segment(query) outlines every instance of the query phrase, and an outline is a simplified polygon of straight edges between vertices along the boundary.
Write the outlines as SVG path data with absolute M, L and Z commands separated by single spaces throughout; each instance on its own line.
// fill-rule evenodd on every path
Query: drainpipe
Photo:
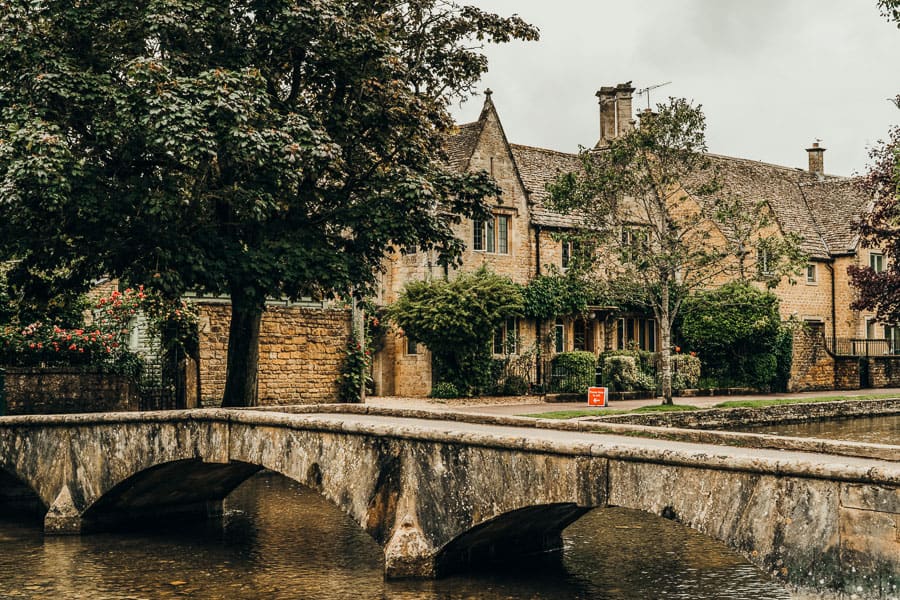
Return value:
M 536 360 L 535 370 L 536 380 L 543 383 L 542 376 L 542 354 L 541 349 L 542 325 L 543 327 L 542 319 L 536 319 L 536 341 L 538 349 L 538 357 Z M 539 225 L 535 227 L 535 277 L 541 276 L 541 256 L 540 251 L 541 245 L 540 241 L 541 229 Z
M 836 293 L 835 274 L 835 270 L 831 262 L 826 262 L 825 265 L 829 271 L 831 276 L 831 310 L 832 332 L 832 339 L 834 344 L 836 344 Z

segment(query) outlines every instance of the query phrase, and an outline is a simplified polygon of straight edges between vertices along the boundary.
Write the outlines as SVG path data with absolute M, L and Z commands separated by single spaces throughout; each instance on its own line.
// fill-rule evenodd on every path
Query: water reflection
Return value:
M 245 483 L 228 498 L 224 523 L 123 534 L 100 534 L 82 537 L 44 538 L 36 526 L 0 521 L 0 598 L 213 598 L 449 600 L 466 599 L 729 599 L 787 599 L 790 595 L 739 556 L 708 539 L 674 523 L 621 509 L 594 510 L 565 532 L 565 558 L 435 581 L 383 582 L 381 549 L 359 527 L 321 497 L 279 476 L 264 472 Z
M 742 431 L 797 437 L 812 437 L 824 439 L 842 440 L 894 445 L 900 445 L 900 414 L 890 416 L 837 419 L 778 425 L 770 425 L 742 428 Z

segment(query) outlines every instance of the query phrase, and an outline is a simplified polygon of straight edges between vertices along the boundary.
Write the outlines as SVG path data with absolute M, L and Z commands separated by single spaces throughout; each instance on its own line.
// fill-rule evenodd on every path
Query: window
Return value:
M 573 263 L 576 258 L 583 257 L 584 255 L 578 256 L 581 251 L 581 247 L 578 241 L 564 240 L 561 243 L 561 267 L 565 269 L 573 265 Z
M 631 226 L 622 228 L 621 245 L 623 260 L 630 262 L 635 262 L 644 256 L 648 242 L 648 233 L 645 227 L 641 227 Z
M 518 330 L 519 323 L 517 318 L 508 318 L 501 326 L 494 331 L 493 348 L 494 354 L 517 354 Z
M 562 320 L 558 319 L 554 325 L 553 338 L 554 336 L 554 348 L 556 353 L 560 353 L 565 351 L 565 326 Z
M 656 324 L 654 319 L 632 318 L 622 318 L 617 321 L 617 349 L 629 349 L 636 348 L 642 350 L 653 352 L 657 351 L 656 344 Z
M 771 255 L 769 250 L 762 241 L 757 248 L 757 275 L 761 278 L 771 277 L 773 275 L 771 261 Z
M 418 346 L 416 340 L 410 337 L 406 337 L 406 355 L 414 355 L 418 354 Z
M 888 353 L 893 354 L 900 354 L 900 326 L 894 325 L 884 325 L 884 339 L 887 340 L 888 346 Z
M 592 322 L 582 319 L 578 319 L 574 322 L 573 329 L 573 349 L 579 351 L 593 351 L 593 326 Z
M 495 215 L 487 221 L 474 220 L 473 243 L 473 251 L 481 251 L 489 253 L 508 254 L 509 250 L 510 242 L 509 238 L 511 217 L 507 215 Z
M 884 268 L 884 262 L 883 255 L 879 253 L 871 253 L 869 257 L 869 266 L 875 273 L 879 273 L 883 272 Z
M 807 264 L 806 273 L 806 282 L 809 284 L 815 284 L 817 281 L 817 265 L 813 263 Z

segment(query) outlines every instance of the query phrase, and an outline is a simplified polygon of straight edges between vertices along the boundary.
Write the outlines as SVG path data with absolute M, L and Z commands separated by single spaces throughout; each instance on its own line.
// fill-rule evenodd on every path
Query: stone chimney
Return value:
M 806 149 L 808 156 L 809 172 L 820 176 L 824 175 L 824 153 L 827 149 L 819 147 L 819 141 L 812 143 L 812 147 Z
M 613 87 L 609 86 L 602 87 L 596 94 L 598 98 L 600 107 L 600 139 L 597 146 L 606 146 L 612 140 L 634 129 L 634 117 L 632 113 L 632 95 L 635 90 L 630 81 Z

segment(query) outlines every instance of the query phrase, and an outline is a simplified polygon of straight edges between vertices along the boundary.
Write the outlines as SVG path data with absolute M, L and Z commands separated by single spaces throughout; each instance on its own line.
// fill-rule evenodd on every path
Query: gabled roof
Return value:
M 449 163 L 453 168 L 463 172 L 468 169 L 470 159 L 476 147 L 484 125 L 483 119 L 479 120 L 471 123 L 455 126 L 446 137 L 445 146 Z
M 863 213 L 869 200 L 851 179 L 829 176 L 823 178 L 803 169 L 791 168 L 747 159 L 708 154 L 726 193 L 747 200 L 748 206 L 764 200 L 770 208 L 778 225 L 784 233 L 797 234 L 801 240 L 801 248 L 810 258 L 822 260 L 854 252 L 859 241 L 852 227 Z M 564 229 L 576 228 L 582 223 L 577 215 L 562 214 L 548 208 L 549 194 L 545 188 L 561 174 L 580 171 L 582 167 L 579 154 L 508 143 L 516 173 L 529 195 L 531 223 L 536 226 Z M 489 115 L 497 115 L 489 93 L 478 121 L 455 127 L 446 140 L 449 163 L 456 169 L 467 170 Z
M 510 146 L 520 174 L 532 200 L 531 221 L 534 225 L 556 228 L 571 228 L 579 226 L 579 220 L 576 216 L 562 214 L 547 208 L 546 204 L 549 197 L 546 187 L 560 175 L 581 170 L 581 163 L 578 155 L 522 145 L 512 144 Z
M 815 176 L 806 171 L 745 159 L 709 154 L 717 178 L 726 193 L 745 199 L 753 203 L 764 200 L 769 205 L 778 224 L 784 233 L 792 233 L 801 237 L 801 250 L 812 258 L 825 259 L 829 258 L 829 249 L 799 187 L 802 182 L 811 181 Z
M 857 180 L 852 178 L 842 178 L 801 183 L 800 189 L 832 255 L 848 254 L 856 251 L 859 239 L 854 227 L 863 215 L 870 200 L 865 192 L 860 189 Z

